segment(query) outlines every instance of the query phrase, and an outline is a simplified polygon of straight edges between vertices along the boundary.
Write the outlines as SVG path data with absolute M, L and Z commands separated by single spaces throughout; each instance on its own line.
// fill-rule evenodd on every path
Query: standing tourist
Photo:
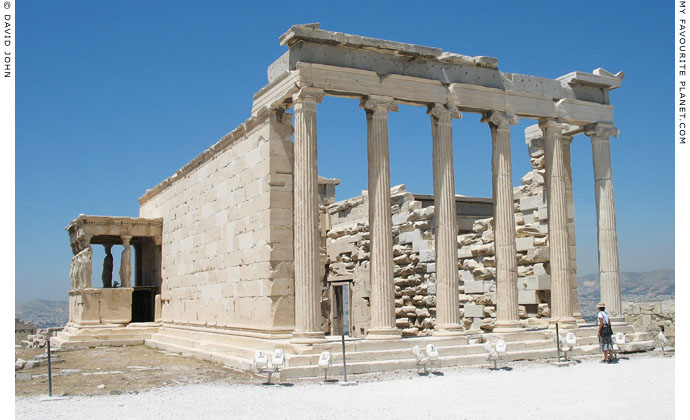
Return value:
M 600 302 L 597 306 L 598 312 L 598 324 L 599 322 L 598 335 L 600 350 L 604 353 L 604 358 L 602 362 L 613 362 L 613 345 L 612 336 L 613 334 L 610 323 L 610 316 L 605 310 L 605 306 L 604 302 Z

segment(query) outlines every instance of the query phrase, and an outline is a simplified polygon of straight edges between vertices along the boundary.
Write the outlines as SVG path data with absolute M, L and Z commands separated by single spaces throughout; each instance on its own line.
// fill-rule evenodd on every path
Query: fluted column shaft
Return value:
M 568 240 L 571 264 L 570 289 L 571 314 L 579 325 L 586 323 L 581 314 L 578 295 L 577 270 L 576 235 L 575 229 L 574 210 L 574 202 L 572 178 L 571 153 L 572 136 L 564 136 L 562 141 L 564 162 L 567 173 L 566 184 L 567 214 L 568 212 Z
M 551 281 L 551 316 L 553 321 L 558 322 L 561 327 L 576 327 L 575 320 L 572 316 L 570 294 L 571 262 L 568 241 L 567 193 L 567 171 L 563 154 L 563 146 L 562 125 L 552 120 L 542 120 L 539 125 L 544 135 L 548 199 L 547 204 L 549 235 Z
M 608 124 L 594 124 L 585 128 L 585 134 L 590 137 L 592 145 L 593 161 L 595 184 L 595 193 L 600 279 L 600 291 L 602 300 L 606 305 L 607 311 L 615 318 L 622 322 L 617 237 L 616 221 L 609 138 L 611 134 L 617 137 L 617 129 Z
M 435 237 L 437 291 L 436 296 L 436 325 L 434 331 L 434 335 L 449 335 L 461 333 L 464 329 L 460 324 L 459 312 L 458 283 L 457 228 L 455 194 L 452 134 L 452 117 L 460 118 L 460 113 L 449 109 L 445 106 L 437 104 L 428 111 L 431 117 L 433 142 L 433 162 Z
M 515 240 L 516 235 L 515 230 L 513 186 L 512 177 L 512 162 L 510 144 L 510 124 L 517 124 L 517 117 L 503 112 L 492 112 L 484 116 L 483 121 L 489 123 L 492 136 L 492 175 L 494 210 L 495 253 L 496 257 L 496 326 L 494 331 L 499 332 L 511 331 L 520 329 L 517 286 L 517 254 Z
M 398 107 L 390 97 L 369 96 L 363 99 L 361 105 L 365 109 L 367 122 L 369 219 L 370 245 L 370 320 L 367 339 L 383 339 L 401 337 L 395 322 L 395 295 L 393 279 L 392 222 L 390 187 L 390 170 L 388 136 L 388 111 L 397 111 Z
M 293 96 L 295 125 L 294 141 L 294 231 L 295 295 L 295 327 L 292 342 L 299 343 L 312 343 L 325 341 L 320 322 L 321 310 L 320 305 L 321 295 L 319 273 L 320 250 L 319 237 L 318 175 L 317 164 L 317 128 L 316 111 L 317 105 L 323 98 L 323 91 L 311 88 L 303 88 Z

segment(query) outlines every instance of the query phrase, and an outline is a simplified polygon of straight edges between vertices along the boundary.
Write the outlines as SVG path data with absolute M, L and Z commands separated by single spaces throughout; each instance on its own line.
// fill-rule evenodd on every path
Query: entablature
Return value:
M 138 238 L 145 237 L 151 238 L 159 245 L 163 229 L 163 218 L 148 219 L 150 218 L 129 217 L 97 216 L 80 214 L 77 218 L 71 221 L 65 229 L 70 234 L 70 242 L 75 250 L 84 248 L 91 244 L 122 244 L 122 237 Z
M 498 71 L 498 59 L 482 56 L 473 57 L 443 51 L 437 48 L 377 39 L 322 30 L 318 24 L 292 26 L 279 40 L 290 49 L 268 68 L 269 84 L 254 95 L 252 114 L 256 115 L 262 108 L 290 107 L 291 95 L 304 86 L 323 89 L 326 95 L 350 97 L 376 95 L 393 97 L 397 102 L 422 106 L 449 103 L 467 112 L 509 111 L 523 118 L 561 118 L 571 124 L 578 125 L 600 122 L 613 122 L 613 109 L 609 104 L 609 91 L 621 86 L 623 72 L 614 75 L 600 68 L 591 73 L 572 72 L 556 79 L 552 79 Z

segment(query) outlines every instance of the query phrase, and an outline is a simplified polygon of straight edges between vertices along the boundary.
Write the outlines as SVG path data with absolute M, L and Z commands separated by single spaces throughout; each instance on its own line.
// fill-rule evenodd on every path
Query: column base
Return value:
M 561 329 L 576 329 L 577 325 L 576 321 L 574 317 L 561 317 L 561 318 L 549 320 L 548 329 L 555 329 L 558 322 L 559 331 Z
M 495 326 L 492 332 L 499 333 L 516 332 L 525 331 L 525 329 L 520 321 L 516 320 L 512 320 L 508 321 L 497 321 Z
M 327 341 L 323 332 L 319 331 L 313 331 L 311 332 L 293 332 L 290 342 L 294 344 L 311 344 L 326 343 Z
M 436 325 L 432 334 L 434 336 L 454 336 L 465 335 L 466 332 L 463 326 L 459 324 L 446 324 L 444 325 Z
M 611 325 L 614 326 L 623 326 L 628 325 L 626 320 L 625 317 L 621 316 L 611 316 Z
M 396 328 L 388 328 L 386 329 L 369 329 L 365 338 L 365 339 L 370 340 L 380 340 L 401 339 L 401 331 Z
M 575 319 L 578 326 L 583 326 L 588 324 L 586 320 L 582 317 L 581 313 L 577 312 L 573 314 L 573 316 Z

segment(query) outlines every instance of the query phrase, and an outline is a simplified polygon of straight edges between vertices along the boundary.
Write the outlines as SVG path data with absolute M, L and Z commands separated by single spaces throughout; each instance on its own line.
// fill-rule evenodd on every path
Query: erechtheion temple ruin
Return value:
M 67 226 L 74 255 L 70 272 L 70 322 L 53 342 L 63 346 L 142 343 L 250 370 L 255 351 L 281 349 L 286 353 L 285 374 L 300 376 L 318 375 L 317 361 L 321 351 L 340 349 L 340 333 L 346 331 L 349 368 L 353 373 L 415 367 L 410 347 L 434 342 L 444 367 L 482 363 L 486 356 L 481 343 L 500 337 L 507 342 L 508 359 L 533 359 L 555 357 L 555 325 L 578 336 L 577 354 L 597 353 L 596 329 L 581 317 L 577 294 L 575 232 L 570 147 L 575 136 L 591 140 L 594 171 L 597 231 L 601 295 L 617 326 L 634 348 L 643 349 L 651 342 L 647 333 L 635 333 L 622 319 L 614 196 L 609 141 L 617 135 L 608 92 L 621 86 L 623 75 L 597 69 L 590 73 L 575 71 L 554 79 L 501 72 L 496 58 L 456 54 L 428 47 L 321 30 L 318 24 L 292 26 L 279 40 L 288 50 L 268 67 L 268 84 L 255 93 L 250 118 L 141 197 L 139 217 L 80 216 Z M 338 180 L 320 177 L 317 168 L 317 109 L 324 96 L 358 98 L 367 126 L 368 190 L 360 196 L 335 202 Z M 416 194 L 390 184 L 388 115 L 400 106 L 415 106 L 430 116 L 429 141 L 433 146 L 433 195 Z M 492 151 L 493 195 L 489 198 L 456 196 L 453 150 L 467 139 L 452 140 L 452 120 L 465 113 L 480 113 Z M 520 119 L 535 120 L 525 132 L 526 149 L 515 158 L 529 159 L 532 169 L 513 187 L 510 127 Z M 106 252 L 100 284 L 91 284 L 92 273 L 100 273 L 101 261 L 92 261 L 92 247 L 102 245 Z M 113 257 L 121 261 L 118 276 L 113 277 Z

